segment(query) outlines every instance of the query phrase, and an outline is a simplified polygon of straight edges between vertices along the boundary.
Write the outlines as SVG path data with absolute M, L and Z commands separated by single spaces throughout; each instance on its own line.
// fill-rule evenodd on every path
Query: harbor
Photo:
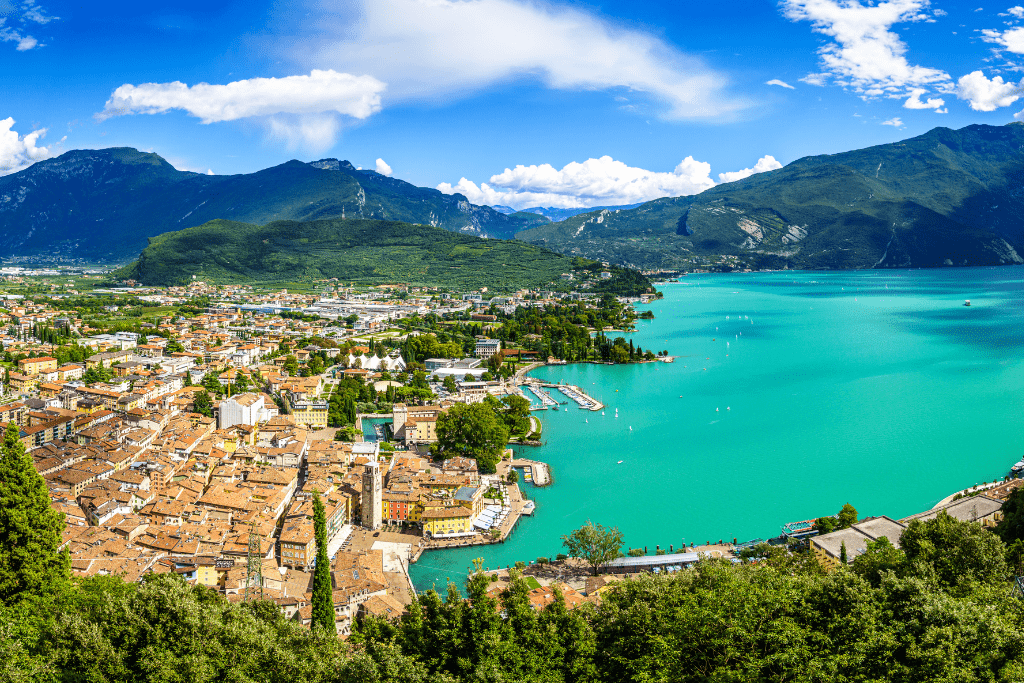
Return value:
M 568 405 L 569 401 L 559 401 L 552 397 L 550 389 L 556 390 L 565 397 L 577 404 L 579 408 L 591 411 L 599 411 L 604 409 L 605 405 L 590 396 L 578 386 L 559 383 L 553 383 L 527 378 L 524 386 L 541 401 L 541 406 L 530 408 L 534 410 L 557 409 L 561 405 Z

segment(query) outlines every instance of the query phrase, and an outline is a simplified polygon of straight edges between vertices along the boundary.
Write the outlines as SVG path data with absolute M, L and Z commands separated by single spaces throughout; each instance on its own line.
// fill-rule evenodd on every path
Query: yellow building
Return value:
M 57 370 L 58 362 L 56 358 L 50 357 L 41 357 L 39 358 L 28 358 L 18 361 L 19 370 L 25 375 L 32 376 L 52 372 Z
M 424 535 L 429 534 L 435 536 L 443 534 L 463 533 L 471 531 L 470 522 L 472 511 L 462 506 L 455 506 L 451 507 L 432 507 L 424 509 L 420 516 L 423 524 Z
M 34 377 L 12 372 L 10 375 L 10 388 L 15 391 L 20 392 L 28 392 L 34 389 L 38 383 L 36 378 Z
M 296 425 L 303 426 L 313 430 L 323 429 L 327 427 L 328 405 L 326 401 L 297 402 L 293 407 L 291 415 L 294 419 Z

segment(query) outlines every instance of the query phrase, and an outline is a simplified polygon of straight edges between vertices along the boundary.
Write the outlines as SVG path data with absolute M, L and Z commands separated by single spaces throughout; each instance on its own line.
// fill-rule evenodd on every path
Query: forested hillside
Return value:
M 958 130 L 938 128 L 910 140 L 842 153 L 802 158 L 780 169 L 715 187 L 695 196 L 659 199 L 629 210 L 602 210 L 522 231 L 518 238 L 568 254 L 603 259 L 644 269 L 796 268 L 846 269 L 851 268 L 1021 264 L 1024 223 L 1024 124 L 1005 126 L 974 125 Z

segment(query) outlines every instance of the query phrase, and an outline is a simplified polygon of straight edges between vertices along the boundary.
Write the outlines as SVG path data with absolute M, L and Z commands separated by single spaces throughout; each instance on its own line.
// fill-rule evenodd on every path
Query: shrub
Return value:
M 549 558 L 545 557 L 538 557 L 536 560 L 536 564 L 542 565 L 544 564 L 548 564 L 549 562 Z

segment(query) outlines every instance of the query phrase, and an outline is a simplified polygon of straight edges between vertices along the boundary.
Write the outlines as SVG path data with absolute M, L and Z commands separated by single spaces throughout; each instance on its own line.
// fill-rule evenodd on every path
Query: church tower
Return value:
M 362 478 L 362 487 L 360 499 L 361 511 L 361 522 L 362 526 L 371 530 L 377 530 L 382 524 L 382 483 L 379 463 L 374 459 L 364 465 L 364 472 Z

